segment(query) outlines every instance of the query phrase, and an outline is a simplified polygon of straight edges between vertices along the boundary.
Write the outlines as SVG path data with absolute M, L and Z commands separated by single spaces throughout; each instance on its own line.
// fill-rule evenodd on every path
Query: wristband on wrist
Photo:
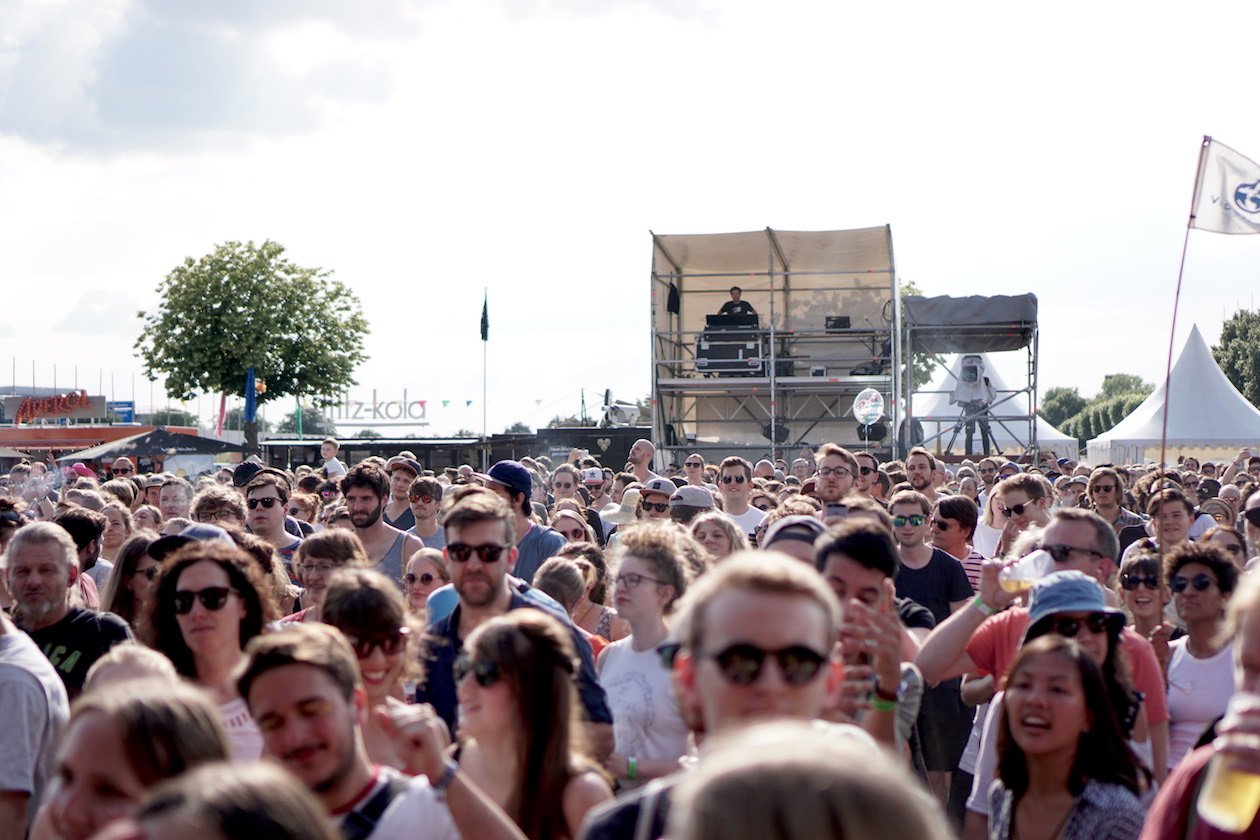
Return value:
M 971 602 L 973 607 L 987 617 L 995 614 L 997 610 L 987 605 L 978 593 Z
M 896 703 L 898 699 L 898 695 L 896 690 L 889 691 L 882 688 L 877 681 L 872 694 L 873 698 L 889 702 Z
M 896 700 L 884 700 L 872 694 L 869 699 L 872 710 L 879 712 L 891 712 L 896 711 L 897 705 Z
M 441 777 L 432 785 L 436 797 L 440 802 L 445 800 L 446 792 L 450 785 L 454 780 L 458 772 L 459 768 L 458 764 L 453 760 L 448 758 L 445 763 L 445 769 Z
M 638 761 L 637 757 L 632 756 L 627 759 L 627 779 L 631 781 L 637 780 L 638 772 Z

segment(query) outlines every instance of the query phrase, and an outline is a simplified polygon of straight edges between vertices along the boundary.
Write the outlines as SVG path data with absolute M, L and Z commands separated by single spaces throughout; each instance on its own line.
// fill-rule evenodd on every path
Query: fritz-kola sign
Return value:
M 400 399 L 380 399 L 376 389 L 372 389 L 370 400 L 354 399 L 347 394 L 342 403 L 332 407 L 332 418 L 336 423 L 344 425 L 427 425 L 427 400 L 409 400 L 405 388 Z

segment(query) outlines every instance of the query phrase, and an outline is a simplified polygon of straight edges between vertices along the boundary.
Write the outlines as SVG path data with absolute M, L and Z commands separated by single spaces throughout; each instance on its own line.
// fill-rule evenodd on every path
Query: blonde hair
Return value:
M 768 840 L 811 840 L 822 837 L 868 840 L 948 840 L 952 835 L 938 806 L 911 776 L 881 752 L 850 737 L 839 737 L 807 722 L 785 721 L 762 724 L 715 737 L 698 769 L 682 780 L 675 792 L 667 836 L 681 840 L 725 840 L 732 837 L 756 837 Z

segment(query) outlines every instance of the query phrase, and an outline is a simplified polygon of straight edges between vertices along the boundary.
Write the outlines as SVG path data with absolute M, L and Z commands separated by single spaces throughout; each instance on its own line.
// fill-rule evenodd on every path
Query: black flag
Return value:
M 483 342 L 488 341 L 489 322 L 488 315 L 488 295 L 483 301 L 483 310 L 481 315 L 480 328 L 480 335 Z

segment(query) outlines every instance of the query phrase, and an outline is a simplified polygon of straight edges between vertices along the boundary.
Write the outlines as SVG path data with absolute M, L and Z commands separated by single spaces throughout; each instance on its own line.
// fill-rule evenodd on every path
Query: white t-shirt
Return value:
M 54 748 L 69 715 L 68 700 L 64 684 L 51 664 L 28 635 L 8 623 L 6 633 L 0 636 L 0 708 L 4 709 L 8 725 L 0 742 L 0 790 L 25 792 L 30 795 L 27 804 L 27 824 L 32 825 L 53 766 Z
M 416 840 L 419 836 L 431 840 L 462 840 L 445 803 L 438 800 L 426 777 L 418 776 L 410 779 L 406 790 L 393 799 L 382 814 L 368 840 Z M 366 805 L 391 776 L 402 775 L 390 767 L 380 767 L 373 787 L 356 804 L 356 808 Z M 343 815 L 335 819 L 339 828 L 344 819 Z
M 614 722 L 615 751 L 622 756 L 656 760 L 677 760 L 687 751 L 688 730 L 680 715 L 670 675 L 654 647 L 636 652 L 631 645 L 632 637 L 627 637 L 606 646 L 601 655 L 599 681 L 607 695 Z
M 766 512 L 751 506 L 742 514 L 737 516 L 726 512 L 726 515 L 736 523 L 746 535 L 752 536 L 763 519 L 767 516 Z
M 326 460 L 323 466 L 328 477 L 332 478 L 346 475 L 347 469 L 344 464 L 335 457 Z
M 1171 769 L 1184 757 L 1210 724 L 1218 717 L 1225 713 L 1235 688 L 1232 640 L 1215 655 L 1204 660 L 1190 655 L 1187 646 L 1190 637 L 1186 636 L 1169 643 L 1170 654 L 1167 669 L 1169 733 L 1168 765 Z
M 261 756 L 263 748 L 263 740 L 260 731 L 250 713 L 247 705 L 242 698 L 238 697 L 219 705 L 220 717 L 227 734 L 233 760 L 239 763 L 245 763 L 258 760 Z

